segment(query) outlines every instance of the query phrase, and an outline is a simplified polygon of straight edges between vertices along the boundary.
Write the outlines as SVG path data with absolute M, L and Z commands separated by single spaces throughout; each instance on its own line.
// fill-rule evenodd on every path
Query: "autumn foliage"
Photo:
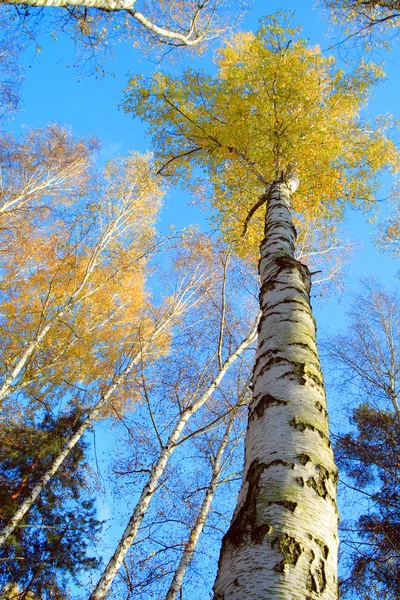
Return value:
M 279 19 L 270 18 L 257 33 L 236 34 L 216 56 L 217 75 L 213 77 L 190 69 L 178 80 L 158 72 L 149 82 L 140 76 L 132 78 L 126 91 L 125 110 L 148 121 L 161 174 L 187 179 L 202 199 L 208 198 L 214 207 L 214 219 L 226 240 L 234 240 L 241 254 L 257 256 L 263 229 L 263 211 L 255 212 L 244 231 L 249 216 L 266 184 L 272 183 L 280 173 L 295 169 L 302 183 L 293 200 L 293 207 L 304 222 L 341 219 L 345 203 L 366 207 L 374 201 L 379 175 L 386 168 L 397 170 L 399 162 L 397 150 L 386 134 L 386 123 L 376 128 L 360 118 L 360 112 L 371 88 L 384 74 L 378 66 L 362 63 L 351 75 L 336 67 L 333 57 L 324 57 L 318 47 L 308 47 L 295 29 L 282 25 Z M 206 180 L 211 183 L 212 190 L 206 186 Z
M 143 334 L 148 322 L 144 274 L 146 257 L 154 241 L 153 225 L 162 194 L 150 172 L 150 157 L 135 154 L 109 162 L 102 172 L 94 172 L 92 161 L 97 142 L 93 140 L 75 142 L 70 134 L 54 126 L 42 131 L 29 132 L 23 140 L 16 142 L 9 136 L 3 137 L 2 170 L 1 240 L 0 253 L 2 276 L 0 290 L 2 347 L 1 352 L 3 371 L 0 395 L 3 400 L 20 391 L 30 400 L 30 407 L 57 402 L 67 393 L 89 393 L 112 377 L 116 363 L 137 340 L 139 328 Z

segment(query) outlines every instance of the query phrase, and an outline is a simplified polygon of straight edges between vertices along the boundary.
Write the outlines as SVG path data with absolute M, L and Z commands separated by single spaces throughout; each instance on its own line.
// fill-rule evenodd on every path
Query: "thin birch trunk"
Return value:
M 221 473 L 221 468 L 222 458 L 228 443 L 230 433 L 236 414 L 232 414 L 227 426 L 222 440 L 212 465 L 212 474 L 210 482 L 206 492 L 196 520 L 192 528 L 187 542 L 169 589 L 164 600 L 175 600 L 182 587 L 183 581 L 188 568 L 193 558 L 196 547 L 206 522 L 215 493 L 218 486 Z
M 160 453 L 158 460 L 152 467 L 150 475 L 114 553 L 101 576 L 95 589 L 88 600 L 100 600 L 105 597 L 136 535 L 168 462 L 179 441 L 182 432 L 191 416 L 197 412 L 207 401 L 218 387 L 230 367 L 249 345 L 256 339 L 258 320 L 249 334 L 226 360 L 213 381 L 204 393 L 189 407 L 184 410 Z
M 17 526 L 27 512 L 50 480 L 55 474 L 66 458 L 82 437 L 88 428 L 98 416 L 107 403 L 114 392 L 129 374 L 133 368 L 141 359 L 142 352 L 138 352 L 131 360 L 125 370 L 118 376 L 101 396 L 98 402 L 91 410 L 80 426 L 64 445 L 50 467 L 33 488 L 29 495 L 19 507 L 10 521 L 0 532 L 0 546 L 4 543 Z
M 296 176 L 285 180 L 275 181 L 268 191 L 265 236 L 261 245 L 260 272 L 260 302 L 262 313 L 259 329 L 258 351 L 253 376 L 253 397 L 249 410 L 249 421 L 246 439 L 244 475 L 237 505 L 230 527 L 223 540 L 218 572 L 214 588 L 214 600 L 241 600 L 245 598 L 267 600 L 338 600 L 337 576 L 338 520 L 335 498 L 337 473 L 330 444 L 324 387 L 315 340 L 315 325 L 309 301 L 310 279 L 308 268 L 294 259 L 295 233 L 290 213 L 290 197 L 299 184 Z
M 99 263 L 101 256 L 118 233 L 120 228 L 124 227 L 125 221 L 133 210 L 134 203 L 132 202 L 119 212 L 119 213 L 106 227 L 94 249 L 89 259 L 82 278 L 77 287 L 70 297 L 66 298 L 64 306 L 54 315 L 48 323 L 43 326 L 40 324 L 35 337 L 27 346 L 21 356 L 16 362 L 10 372 L 5 378 L 0 388 L 0 402 L 7 398 L 15 389 L 12 383 L 17 379 L 49 332 L 58 323 L 86 298 L 94 294 L 98 288 L 88 289 L 91 278 Z M 48 306 L 44 306 L 42 318 L 45 319 L 45 311 Z
M 0 546 L 4 543 L 17 526 L 27 512 L 48 483 L 58 470 L 66 458 L 82 437 L 87 429 L 89 428 L 99 415 L 110 399 L 112 395 L 128 376 L 136 364 L 142 360 L 143 354 L 146 350 L 157 338 L 162 333 L 171 325 L 174 314 L 170 314 L 153 332 L 147 341 L 135 355 L 130 360 L 128 364 L 120 374 L 116 376 L 106 390 L 101 395 L 97 403 L 90 411 L 80 426 L 76 431 L 66 442 L 50 467 L 33 488 L 30 494 L 19 507 L 14 515 L 7 525 L 0 532 Z M 181 308 L 178 302 L 177 307 L 179 312 Z

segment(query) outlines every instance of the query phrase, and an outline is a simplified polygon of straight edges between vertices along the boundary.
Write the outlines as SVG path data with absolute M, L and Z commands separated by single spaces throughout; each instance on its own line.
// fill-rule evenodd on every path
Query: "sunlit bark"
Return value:
M 188 14 L 184 14 L 183 8 L 178 6 L 171 6 L 171 13 L 182 13 L 180 20 L 181 22 L 175 23 L 175 27 L 166 27 L 156 24 L 157 15 L 145 14 L 136 9 L 137 0 L 2 0 L 2 3 L 40 8 L 58 7 L 65 8 L 81 7 L 85 9 L 95 9 L 106 12 L 125 12 L 127 16 L 132 18 L 143 28 L 155 36 L 159 41 L 176 45 L 194 46 L 217 34 L 212 25 L 217 5 L 222 3 L 218 0 L 204 0 L 200 2 L 194 2 L 192 7 L 187 7 Z M 157 17 L 162 18 L 161 14 Z
M 181 591 L 184 578 L 194 555 L 195 549 L 205 525 L 218 484 L 221 476 L 222 464 L 222 459 L 228 443 L 230 431 L 231 431 L 235 416 L 233 413 L 226 427 L 225 432 L 212 464 L 212 472 L 211 479 L 205 494 L 197 517 L 191 531 L 168 591 L 164 600 L 176 600 L 178 593 Z
M 249 411 L 249 421 L 246 441 L 244 474 L 237 507 L 229 529 L 223 540 L 214 600 L 242 600 L 249 597 L 259 600 L 293 599 L 336 600 L 338 595 L 336 570 L 338 541 L 337 532 L 337 512 L 335 500 L 337 474 L 330 445 L 324 388 L 315 339 L 315 325 L 309 302 L 310 276 L 308 268 L 294 259 L 296 233 L 290 216 L 290 199 L 298 184 L 297 178 L 292 176 L 285 181 L 275 181 L 267 194 L 265 237 L 261 245 L 260 274 L 261 285 L 260 300 L 262 315 L 259 328 L 258 352 L 253 377 L 253 398 Z

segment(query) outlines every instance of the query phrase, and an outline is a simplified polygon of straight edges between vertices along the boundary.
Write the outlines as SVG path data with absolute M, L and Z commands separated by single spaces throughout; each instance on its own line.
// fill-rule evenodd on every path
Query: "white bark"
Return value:
M 141 360 L 142 352 L 138 352 L 131 360 L 126 368 L 111 384 L 87 416 L 75 433 L 70 437 L 54 460 L 51 466 L 33 488 L 30 494 L 19 507 L 10 521 L 0 532 L 0 546 L 6 541 L 9 536 L 14 530 L 53 476 L 58 470 L 66 458 L 82 437 L 85 432 L 88 428 L 99 415 L 116 389 L 120 386 L 123 381 L 129 374 L 135 365 Z
M 91 279 L 99 264 L 104 253 L 116 237 L 123 232 L 127 220 L 135 209 L 135 202 L 131 201 L 126 203 L 106 226 L 89 258 L 81 280 L 77 284 L 76 288 L 70 296 L 65 298 L 64 305 L 46 322 L 46 312 L 47 306 L 45 305 L 43 309 L 42 320 L 38 327 L 36 335 L 27 346 L 19 358 L 15 363 L 10 372 L 5 378 L 0 388 L 0 402 L 2 401 L 15 391 L 14 383 L 17 379 L 29 361 L 51 330 L 78 305 L 86 298 L 87 298 L 99 290 L 97 286 L 90 287 Z
M 221 473 L 221 468 L 222 458 L 229 440 L 229 436 L 234 420 L 232 415 L 212 465 L 212 472 L 211 479 L 195 522 L 192 528 L 187 542 L 169 589 L 164 600 L 176 600 L 177 596 L 181 589 L 186 572 L 193 558 L 196 547 L 206 522 L 218 484 Z
M 190 417 L 198 411 L 207 401 L 218 387 L 230 367 L 249 345 L 256 339 L 258 320 L 249 334 L 226 360 L 213 381 L 204 393 L 191 405 L 182 412 L 166 443 L 161 450 L 157 462 L 153 465 L 150 475 L 115 551 L 98 582 L 98 583 L 89 600 L 100 600 L 105 597 L 136 535 L 171 455 L 177 446 L 181 435 Z
M 82 437 L 87 429 L 92 425 L 109 401 L 112 395 L 128 376 L 136 364 L 142 360 L 147 348 L 156 341 L 157 338 L 172 325 L 174 315 L 173 311 L 156 327 L 146 341 L 142 345 L 141 349 L 132 357 L 126 367 L 119 375 L 115 376 L 113 380 L 106 390 L 101 395 L 97 403 L 88 413 L 86 417 L 80 426 L 76 431 L 66 442 L 59 453 L 55 458 L 52 464 L 34 487 L 29 495 L 19 507 L 13 517 L 8 523 L 0 532 L 0 546 L 4 543 L 17 526 L 48 483 L 58 470 L 68 455 Z M 184 303 L 183 299 L 177 301 L 174 309 L 178 313 L 182 312 Z
M 203 41 L 207 33 L 212 18 L 201 34 L 198 33 L 196 26 L 200 12 L 207 6 L 210 0 L 206 0 L 195 10 L 186 34 L 181 32 L 158 26 L 143 14 L 136 10 L 134 7 L 136 0 L 2 0 L 5 4 L 23 5 L 37 7 L 57 7 L 82 6 L 91 9 L 98 9 L 106 11 L 128 11 L 131 16 L 142 26 L 158 36 L 162 39 L 174 41 L 178 42 L 183 45 L 190 46 L 196 45 Z
M 337 473 L 330 444 L 324 388 L 315 339 L 315 325 L 309 301 L 310 279 L 309 269 L 294 259 L 295 233 L 290 214 L 290 198 L 298 183 L 294 177 L 285 182 L 276 181 L 268 191 L 265 237 L 261 245 L 260 274 L 261 283 L 260 300 L 262 315 L 259 330 L 258 352 L 253 377 L 253 398 L 249 410 L 249 421 L 246 441 L 244 474 L 237 507 L 229 529 L 223 540 L 214 600 L 242 600 L 246 598 L 265 600 L 337 600 L 337 512 L 335 498 Z

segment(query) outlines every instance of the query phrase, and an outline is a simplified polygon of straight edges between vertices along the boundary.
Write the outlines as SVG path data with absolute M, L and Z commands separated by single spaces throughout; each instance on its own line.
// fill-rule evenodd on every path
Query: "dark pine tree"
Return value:
M 98 560 L 90 556 L 90 547 L 94 542 L 102 524 L 95 517 L 94 500 L 89 498 L 85 488 L 86 463 L 85 456 L 86 445 L 81 441 L 71 453 L 20 524 L 0 550 L 0 590 L 18 589 L 18 598 L 63 599 L 70 597 L 69 588 L 81 572 L 95 569 L 99 564 Z M 59 449 L 68 433 L 80 423 L 76 416 L 72 414 L 56 421 L 48 415 L 38 424 L 31 422 L 2 428 L 0 432 L 0 512 L 2 523 L 6 523 L 21 502 L 45 471 L 55 452 Z

